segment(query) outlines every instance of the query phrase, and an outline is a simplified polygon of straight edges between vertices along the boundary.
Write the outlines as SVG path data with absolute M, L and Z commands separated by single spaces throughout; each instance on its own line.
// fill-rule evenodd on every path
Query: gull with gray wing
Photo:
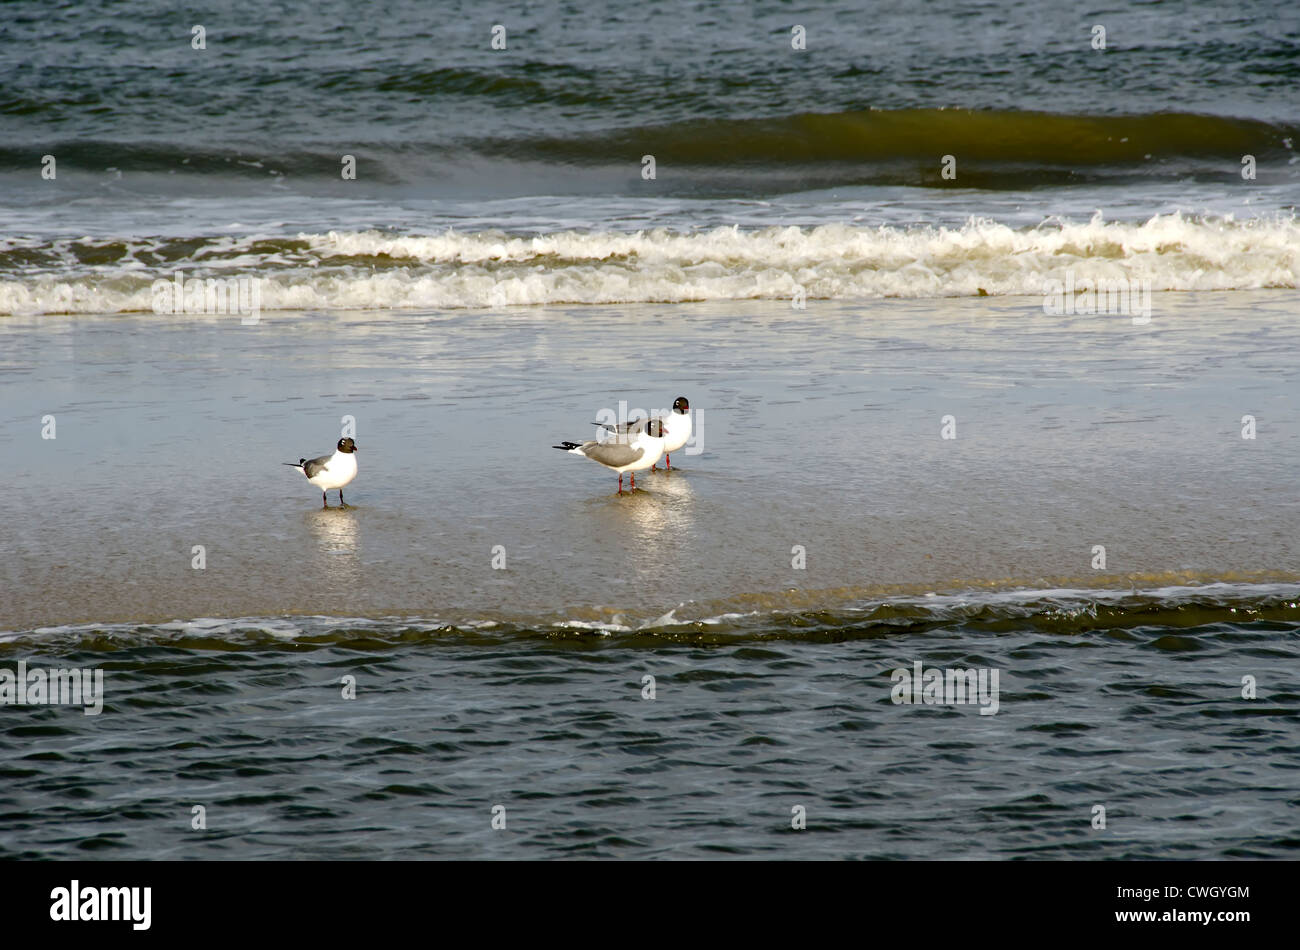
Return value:
M 625 431 L 615 441 L 603 442 L 592 440 L 580 443 L 568 441 L 552 447 L 586 457 L 619 473 L 618 493 L 623 494 L 623 472 L 631 473 L 631 491 L 636 491 L 635 472 L 651 468 L 662 457 L 667 429 L 662 421 L 655 419 L 649 427 L 643 425 L 637 429 Z
M 671 470 L 670 452 L 680 450 L 691 438 L 693 429 L 689 402 L 686 397 L 680 396 L 674 401 L 671 415 L 637 419 L 626 423 L 614 424 L 600 422 L 592 423 L 621 436 L 646 429 L 647 423 L 653 424 L 651 431 L 654 435 L 656 426 L 661 429 L 660 434 L 664 437 L 664 453 L 667 469 Z M 666 421 L 671 421 L 671 433 L 661 430 Z
M 301 470 L 311 484 L 321 489 L 323 508 L 327 508 L 327 491 L 338 490 L 339 494 L 340 507 L 348 507 L 343 499 L 342 488 L 350 483 L 357 475 L 357 464 L 355 454 L 358 448 L 352 438 L 341 438 L 337 444 L 336 451 L 331 455 L 309 459 L 303 458 L 297 463 L 281 463 Z

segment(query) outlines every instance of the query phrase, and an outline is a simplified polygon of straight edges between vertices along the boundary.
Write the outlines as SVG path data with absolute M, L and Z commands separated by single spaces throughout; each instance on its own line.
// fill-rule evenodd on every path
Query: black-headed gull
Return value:
M 665 420 L 672 420 L 664 436 L 664 452 L 667 469 L 671 470 L 670 452 L 679 450 L 690 440 L 693 430 L 689 401 L 686 397 L 680 396 L 674 401 L 671 416 L 656 417 L 654 421 L 661 423 Z M 648 420 L 643 418 L 617 425 L 598 422 L 594 424 L 621 435 L 643 430 Z
M 336 450 L 332 455 L 309 459 L 300 459 L 298 463 L 282 463 L 302 470 L 309 482 L 322 490 L 323 508 L 327 507 L 327 490 L 338 490 L 340 507 L 347 507 L 342 494 L 342 488 L 350 483 L 357 475 L 357 464 L 355 454 L 358 448 L 352 438 L 341 438 L 337 444 Z

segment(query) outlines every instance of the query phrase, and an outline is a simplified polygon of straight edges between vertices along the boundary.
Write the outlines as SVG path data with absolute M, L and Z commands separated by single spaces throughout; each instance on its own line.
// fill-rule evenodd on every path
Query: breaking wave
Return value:
M 839 225 L 686 231 L 566 231 L 529 235 L 492 231 L 419 235 L 357 230 L 278 236 L 31 240 L 0 238 L 0 315 L 149 312 L 154 309 L 153 285 L 158 279 L 257 277 L 262 310 L 462 309 L 510 306 L 786 299 L 801 291 L 810 299 L 924 298 L 987 295 L 1043 295 L 1047 284 L 1071 271 L 1074 281 L 1148 280 L 1152 291 L 1221 291 L 1300 287 L 1300 223 L 1293 215 L 1243 220 L 1157 215 L 1144 222 L 1105 221 L 1099 214 L 1085 224 L 1054 220 L 1026 229 L 974 218 L 959 228 Z

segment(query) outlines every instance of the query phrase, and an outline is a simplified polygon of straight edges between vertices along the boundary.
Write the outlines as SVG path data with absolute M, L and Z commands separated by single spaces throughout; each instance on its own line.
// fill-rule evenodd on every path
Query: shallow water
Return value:
M 1295 292 L 1156 296 L 1150 325 L 1111 315 L 1048 317 L 1037 300 L 811 303 L 804 313 L 772 302 L 454 313 L 275 314 L 250 327 L 233 318 L 51 318 L 0 325 L 10 366 L 4 381 L 4 517 L 10 542 L 0 623 L 11 630 L 65 622 L 317 614 L 555 615 L 576 607 L 636 612 L 645 619 L 681 605 L 798 590 L 960 589 L 971 586 L 1127 586 L 1168 575 L 1194 581 L 1300 575 L 1294 545 L 1300 514 L 1294 487 L 1297 441 Z M 551 449 L 559 440 L 589 437 L 600 411 L 663 409 L 686 394 L 696 415 L 696 443 L 673 460 L 681 471 L 642 476 L 636 496 L 616 496 L 617 478 L 595 464 Z M 283 462 L 328 451 L 353 417 L 361 473 L 345 493 L 352 509 L 321 511 L 319 494 Z M 44 415 L 56 418 L 56 439 L 42 439 Z M 1256 438 L 1242 439 L 1243 415 L 1255 417 Z M 205 569 L 193 569 L 194 546 L 204 547 Z M 1093 567 L 1096 544 L 1106 548 L 1104 569 Z M 957 438 L 942 438 L 950 414 Z M 507 569 L 491 566 L 500 546 Z

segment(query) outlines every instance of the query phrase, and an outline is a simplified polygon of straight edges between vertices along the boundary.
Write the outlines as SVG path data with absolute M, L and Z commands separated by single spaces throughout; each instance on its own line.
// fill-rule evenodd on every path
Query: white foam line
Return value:
M 826 225 L 816 227 L 718 228 L 705 231 L 559 232 L 523 237 L 494 232 L 394 235 L 371 231 L 298 235 L 307 248 L 252 253 L 253 237 L 226 237 L 205 243 L 193 261 L 177 261 L 158 271 L 142 270 L 134 254 L 154 242 L 134 242 L 122 262 L 88 269 L 68 259 L 56 269 L 0 280 L 0 314 L 153 312 L 152 281 L 172 278 L 175 269 L 203 269 L 190 277 L 259 276 L 262 310 L 362 310 L 491 308 L 516 305 L 613 304 L 790 298 L 800 289 L 811 299 L 929 298 L 986 295 L 1043 296 L 1049 283 L 1070 270 L 1074 281 L 1149 281 L 1152 292 L 1300 288 L 1300 224 L 1295 217 L 1202 220 L 1173 213 L 1138 223 L 1104 221 L 1099 214 L 1087 223 L 1054 223 L 1026 229 L 975 218 L 960 228 Z M 374 268 L 374 258 L 388 258 L 392 266 Z

